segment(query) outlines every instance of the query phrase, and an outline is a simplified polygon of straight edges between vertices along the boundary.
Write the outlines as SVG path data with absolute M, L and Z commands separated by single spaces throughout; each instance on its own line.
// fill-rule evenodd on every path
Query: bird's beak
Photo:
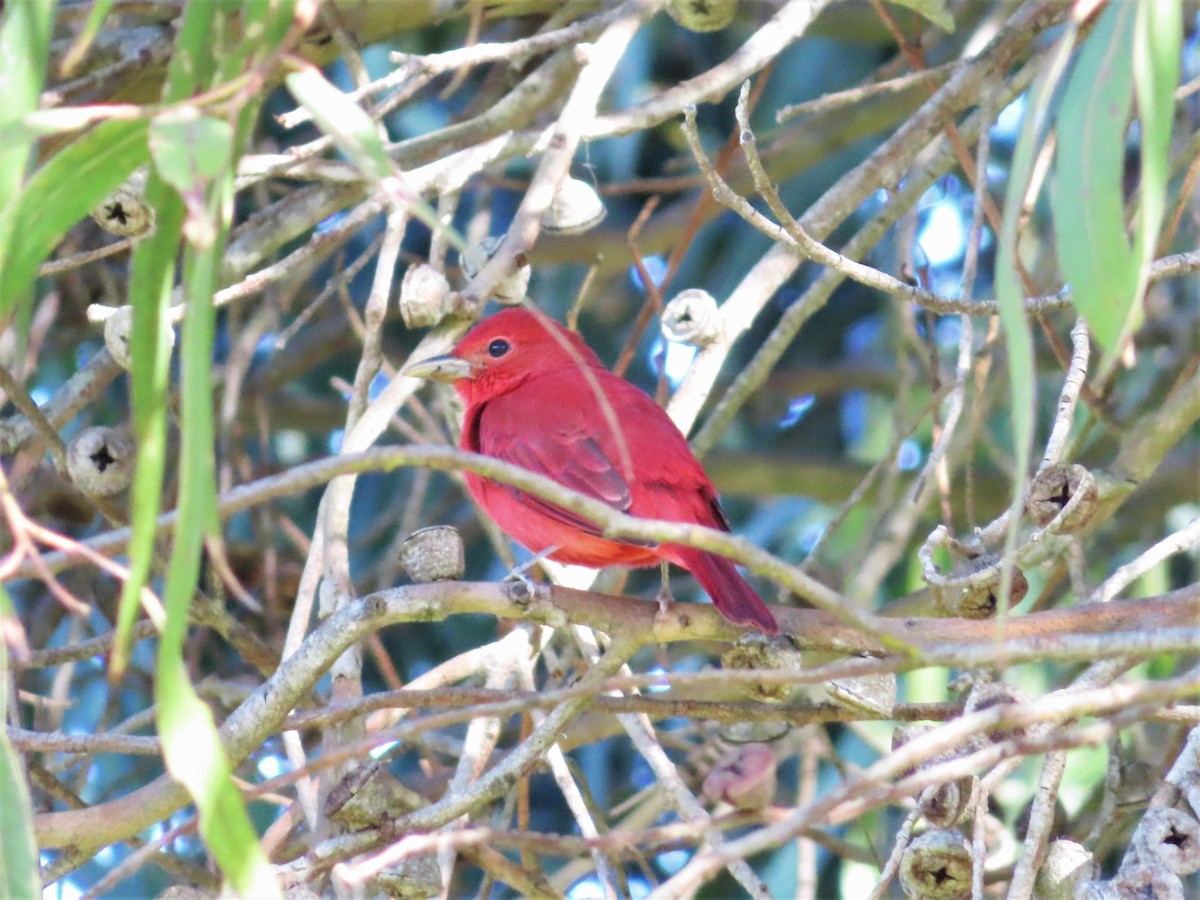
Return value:
M 428 379 L 451 383 L 464 379 L 473 379 L 475 374 L 473 367 L 468 361 L 452 355 L 441 355 L 412 362 L 403 368 L 400 374 L 408 377 Z

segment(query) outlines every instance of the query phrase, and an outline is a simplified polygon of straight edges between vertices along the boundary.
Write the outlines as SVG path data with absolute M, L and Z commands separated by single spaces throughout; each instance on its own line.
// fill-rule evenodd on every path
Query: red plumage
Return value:
M 643 391 L 609 372 L 581 338 L 540 313 L 513 307 L 486 319 L 470 331 L 449 355 L 459 367 L 454 383 L 466 406 L 461 446 L 541 474 L 631 515 L 729 530 L 715 490 L 683 436 L 663 410 Z M 571 512 L 500 483 L 467 472 L 469 492 L 507 534 L 535 553 L 554 547 L 551 560 L 600 568 L 607 565 L 652 566 L 665 559 L 691 571 L 727 619 L 775 634 L 779 628 L 772 614 L 728 558 L 679 545 L 648 546 L 604 538 L 596 526 Z

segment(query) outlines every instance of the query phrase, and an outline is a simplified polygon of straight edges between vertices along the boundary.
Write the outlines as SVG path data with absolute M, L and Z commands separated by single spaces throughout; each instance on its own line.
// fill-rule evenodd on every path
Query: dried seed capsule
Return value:
M 667 12 L 677 23 L 690 30 L 698 32 L 705 32 L 723 29 L 731 23 L 737 12 L 737 0 L 670 0 L 667 7 Z
M 1001 558 L 994 554 L 986 553 L 972 558 L 961 560 L 950 575 L 937 577 L 929 582 L 932 597 L 939 612 L 971 619 L 985 619 L 994 615 L 998 607 L 998 598 L 1002 579 Z M 1010 590 L 1010 606 L 1014 606 L 1024 598 L 1028 591 L 1028 581 L 1020 569 L 1013 567 Z
M 1151 866 L 1162 866 L 1180 877 L 1200 870 L 1200 824 L 1190 816 L 1176 809 L 1168 807 L 1159 807 L 1147 811 L 1134 835 L 1133 846 L 1140 861 Z
M 1077 464 L 1065 465 L 1050 465 L 1038 473 L 1032 481 L 1026 505 L 1027 512 L 1036 523 L 1052 533 L 1073 533 L 1085 527 L 1094 515 L 1097 502 L 1097 490 L 1094 478 L 1086 468 Z
M 979 780 L 974 776 L 969 775 L 932 785 L 922 792 L 919 801 L 921 813 L 929 825 L 935 828 L 947 828 L 972 819 L 978 802 Z M 922 723 L 897 726 L 893 732 L 891 745 L 894 752 L 909 742 L 934 730 L 935 726 Z M 919 764 L 917 768 L 927 768 L 955 758 L 961 754 L 957 751 L 939 754 Z M 914 773 L 913 768 L 900 772 L 900 777 L 908 777 Z
M 393 898 L 426 898 L 440 895 L 442 887 L 441 871 L 435 855 L 431 853 L 406 858 L 399 863 L 382 869 L 374 879 L 373 883 L 385 896 Z
M 126 428 L 90 427 L 77 434 L 68 447 L 67 458 L 67 471 L 75 485 L 85 494 L 96 497 L 107 497 L 120 493 L 128 488 L 132 480 L 136 456 L 134 441 Z
M 406 327 L 412 329 L 432 326 L 441 321 L 451 310 L 451 288 L 445 276 L 431 265 L 422 263 L 410 266 L 402 279 L 399 298 L 400 311 Z
M 583 233 L 598 225 L 606 217 L 606 208 L 594 188 L 589 184 L 581 180 L 568 177 L 562 183 L 542 218 L 543 229 L 548 233 L 569 235 Z
M 782 669 L 790 667 L 799 669 L 802 664 L 802 655 L 786 643 L 758 633 L 748 633 L 740 638 L 724 652 L 721 658 L 721 666 L 726 669 Z M 749 683 L 744 686 L 748 696 L 767 702 L 783 702 L 790 698 L 796 690 L 795 685 L 777 682 Z
M 979 779 L 975 776 L 964 777 L 933 786 L 922 793 L 920 800 L 921 814 L 930 826 L 936 828 L 948 828 L 973 819 L 979 799 Z
M 125 305 L 112 310 L 104 319 L 104 333 L 105 345 L 114 359 L 124 370 L 131 371 L 132 365 L 133 306 Z M 169 348 L 173 348 L 175 341 L 174 331 L 169 322 L 164 319 L 161 323 L 163 334 Z M 103 310 L 107 308 L 92 306 L 88 312 L 98 309 Z
M 531 276 L 531 267 L 523 256 L 516 261 L 516 269 L 498 282 L 492 290 L 492 296 L 499 302 L 509 304 L 519 303 L 525 296 Z M 472 279 L 480 272 L 504 239 L 500 236 L 490 236 L 469 247 L 461 254 L 460 264 L 467 279 Z
M 146 170 L 137 170 L 126 181 L 103 201 L 100 206 L 91 211 L 92 218 L 105 230 L 123 237 L 141 237 L 153 231 L 156 221 L 155 210 L 144 201 L 147 178 Z
M 679 293 L 666 304 L 662 316 L 662 331 L 665 339 L 702 348 L 718 340 L 721 336 L 722 324 L 716 301 L 708 292 L 701 289 L 688 289 Z
M 975 685 L 968 695 L 964 703 L 964 715 L 1003 705 L 1022 706 L 1031 702 L 1029 695 L 1011 685 L 1001 682 L 983 682 Z M 980 740 L 987 743 L 1006 740 L 1026 735 L 1027 729 L 1019 727 L 1014 729 L 995 730 Z
M 1078 887 L 1093 877 L 1095 867 L 1091 852 L 1074 841 L 1059 839 L 1048 844 L 1046 859 L 1036 878 L 1035 895 L 1046 900 L 1073 900 Z
M 1155 900 L 1184 900 L 1186 894 L 1180 877 L 1158 865 L 1139 865 L 1123 866 L 1116 877 L 1107 883 L 1113 894 L 1091 894 L 1087 892 L 1096 882 L 1089 883 L 1076 894 L 1077 898 L 1110 897 L 1120 900 L 1141 900 L 1146 897 Z
M 894 708 L 897 695 L 897 679 L 893 673 L 880 673 L 856 677 L 831 680 L 824 685 L 832 701 L 842 706 L 884 716 L 890 716 Z
M 901 885 L 907 896 L 924 900 L 957 900 L 970 896 L 972 877 L 972 855 L 961 833 L 956 830 L 930 830 L 913 839 L 902 855 L 899 874 Z
M 456 529 L 450 526 L 431 526 L 414 532 L 404 541 L 401 551 L 401 564 L 414 582 L 423 583 L 440 580 L 450 580 L 460 578 L 465 570 L 464 540 Z
M 771 804 L 776 784 L 776 761 L 774 751 L 764 743 L 750 743 L 733 748 L 722 757 L 705 778 L 703 789 L 706 796 L 715 801 L 724 801 L 740 809 L 749 810 L 761 809 Z

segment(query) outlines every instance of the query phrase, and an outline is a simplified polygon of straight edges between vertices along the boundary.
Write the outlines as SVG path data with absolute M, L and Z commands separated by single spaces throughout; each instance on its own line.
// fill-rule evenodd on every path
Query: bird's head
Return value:
M 418 360 L 405 367 L 401 374 L 452 383 L 468 405 L 510 390 L 530 376 L 566 366 L 602 367 L 600 360 L 577 334 L 568 330 L 541 312 L 523 307 L 506 309 L 482 321 L 469 331 L 449 354 Z

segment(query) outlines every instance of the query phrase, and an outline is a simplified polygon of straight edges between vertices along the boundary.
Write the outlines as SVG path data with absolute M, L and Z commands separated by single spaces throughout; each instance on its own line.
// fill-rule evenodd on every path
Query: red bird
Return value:
M 452 382 L 466 406 L 460 447 L 536 472 L 630 515 L 730 530 L 715 490 L 680 431 L 662 409 L 644 392 L 609 371 L 580 337 L 538 312 L 512 307 L 486 319 L 471 330 L 450 354 L 416 362 L 404 374 Z M 550 560 L 599 568 L 609 565 L 652 566 L 665 559 L 690 571 L 712 598 L 718 610 L 733 623 L 751 625 L 767 633 L 779 632 L 773 615 L 728 559 L 709 552 L 672 544 L 649 546 L 604 538 L 600 528 L 576 514 L 514 488 L 467 472 L 469 492 L 507 534 L 536 554 L 551 548 Z

